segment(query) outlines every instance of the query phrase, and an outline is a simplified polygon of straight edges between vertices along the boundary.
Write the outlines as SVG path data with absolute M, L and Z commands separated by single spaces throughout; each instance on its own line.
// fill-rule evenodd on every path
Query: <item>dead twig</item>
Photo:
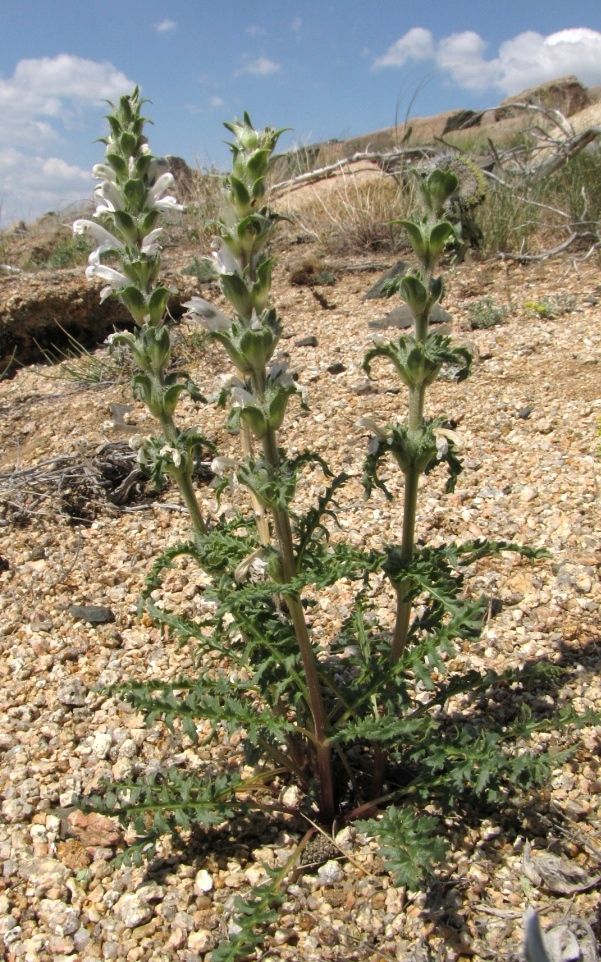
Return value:
M 564 251 L 576 241 L 581 240 L 585 240 L 596 239 L 595 235 L 588 232 L 584 234 L 578 233 L 572 233 L 565 241 L 553 248 L 538 254 L 527 254 L 519 253 L 515 254 L 507 253 L 502 253 L 498 255 L 501 260 L 514 260 L 520 262 L 527 262 L 545 260 Z M 597 243 L 593 246 L 600 246 Z
M 404 157 L 408 159 L 427 156 L 435 152 L 433 148 L 423 147 L 408 147 L 386 152 L 377 153 L 369 151 L 359 152 L 347 158 L 342 159 L 332 164 L 308 172 L 278 183 L 270 187 L 270 191 L 274 192 L 294 187 L 298 187 L 325 179 L 345 167 L 362 160 L 374 161 L 379 164 Z

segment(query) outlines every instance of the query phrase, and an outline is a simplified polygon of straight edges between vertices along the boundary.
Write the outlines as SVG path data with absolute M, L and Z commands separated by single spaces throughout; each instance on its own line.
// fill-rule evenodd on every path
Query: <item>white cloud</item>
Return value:
M 295 17 L 292 21 L 291 26 L 291 30 L 295 33 L 299 33 L 302 28 L 302 19 L 299 17 Z
M 263 28 L 255 25 L 252 25 L 245 28 L 245 33 L 250 36 L 255 37 L 267 35 L 267 31 Z
M 224 106 L 224 100 L 219 96 L 212 96 L 210 99 L 210 103 L 211 107 L 215 108 L 219 108 Z
M 264 56 L 247 61 L 242 67 L 235 71 L 235 76 L 239 76 L 244 74 L 248 74 L 258 76 L 267 76 L 277 72 L 281 69 L 279 64 Z
M 507 95 L 515 94 L 528 87 L 567 74 L 574 74 L 587 86 L 601 84 L 601 33 L 588 28 L 571 28 L 545 37 L 534 31 L 527 31 L 501 44 L 497 56 L 486 59 L 486 43 L 475 31 L 466 31 L 445 37 L 436 43 L 430 31 L 422 28 L 413 28 L 391 45 L 384 55 L 373 60 L 372 69 L 376 70 L 388 67 L 402 67 L 407 64 L 430 61 L 461 88 L 475 92 L 496 89 Z
M 9 222 L 16 219 L 28 220 L 50 210 L 59 210 L 69 204 L 91 195 L 93 180 L 91 173 L 54 156 L 48 157 L 27 154 L 12 147 L 8 147 L 0 150 L 0 199 L 2 206 L 3 221 Z
M 165 19 L 160 22 L 152 25 L 158 34 L 166 34 L 175 32 L 177 28 L 177 22 L 169 19 Z
M 12 77 L 0 77 L 0 195 L 4 211 L 18 211 L 18 216 L 35 216 L 51 207 L 60 207 L 85 194 L 92 183 L 90 173 L 56 155 L 59 148 L 63 154 L 69 150 L 67 138 L 73 127 L 81 126 L 90 111 L 107 109 L 102 100 L 117 100 L 122 94 L 132 90 L 134 83 L 108 61 L 99 62 L 66 54 L 51 57 L 19 60 Z
M 374 60 L 373 69 L 380 69 L 386 67 L 402 67 L 409 62 L 417 62 L 434 58 L 434 44 L 431 32 L 426 29 L 417 27 L 410 30 L 389 47 L 386 53 Z

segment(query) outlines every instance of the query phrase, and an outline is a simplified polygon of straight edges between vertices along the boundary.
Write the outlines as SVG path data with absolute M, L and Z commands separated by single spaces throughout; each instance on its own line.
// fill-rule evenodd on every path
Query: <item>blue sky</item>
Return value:
M 105 133 L 102 98 L 114 99 L 137 83 L 152 102 L 146 110 L 156 125 L 148 130 L 153 153 L 181 155 L 191 164 L 227 166 L 228 154 L 222 122 L 248 110 L 255 125 L 293 126 L 281 143 L 285 147 L 366 133 L 405 119 L 408 110 L 417 117 L 461 107 L 484 108 L 537 82 L 573 72 L 588 86 L 601 84 L 601 5 L 598 0 L 580 0 L 574 5 L 552 0 L 508 0 L 494 5 L 472 0 L 331 0 L 96 0 L 0 0 L 0 198 L 2 227 L 18 217 L 26 220 L 91 194 L 91 166 L 102 158 L 103 146 L 92 141 Z

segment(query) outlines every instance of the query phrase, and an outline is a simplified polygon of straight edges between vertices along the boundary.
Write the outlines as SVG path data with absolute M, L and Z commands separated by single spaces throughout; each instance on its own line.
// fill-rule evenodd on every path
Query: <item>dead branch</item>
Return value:
M 583 233 L 573 232 L 564 242 L 549 250 L 534 255 L 524 254 L 500 253 L 498 257 L 502 260 L 514 260 L 520 262 L 525 262 L 545 260 L 555 255 L 564 251 L 576 241 L 589 240 L 597 240 L 596 236 L 590 232 Z M 597 242 L 592 248 L 599 246 Z
M 435 152 L 434 148 L 422 147 L 406 147 L 387 152 L 376 153 L 369 151 L 355 153 L 352 157 L 342 159 L 334 163 L 275 184 L 269 189 L 273 192 L 293 187 L 298 187 L 325 179 L 345 167 L 358 161 L 365 160 L 373 161 L 380 164 L 402 158 L 422 158 Z
M 601 126 L 593 126 L 578 134 L 571 137 L 560 144 L 555 155 L 535 165 L 530 169 L 529 173 L 544 176 L 548 176 L 554 173 L 601 135 Z
M 496 112 L 507 112 L 515 108 L 540 113 L 555 126 L 559 128 L 566 138 L 573 137 L 575 133 L 574 129 L 562 112 L 554 108 L 539 105 L 520 102 L 516 102 L 500 107 L 495 108 Z

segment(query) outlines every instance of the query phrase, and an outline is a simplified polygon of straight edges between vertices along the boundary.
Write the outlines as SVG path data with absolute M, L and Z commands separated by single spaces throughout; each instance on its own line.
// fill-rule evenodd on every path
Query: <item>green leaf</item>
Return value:
M 440 834 L 439 819 L 429 816 L 418 816 L 412 807 L 398 808 L 391 806 L 379 820 L 372 819 L 356 822 L 355 826 L 359 831 L 379 838 L 379 853 L 384 859 L 386 868 L 393 874 L 396 886 L 404 885 L 413 890 L 420 888 L 424 879 L 433 874 L 435 867 L 443 860 L 447 846 Z
M 123 193 L 126 199 L 133 210 L 137 212 L 143 208 L 146 198 L 146 189 L 142 180 L 136 178 L 127 180 L 123 186 Z
M 124 159 L 118 154 L 111 152 L 106 152 L 106 160 L 119 178 L 126 178 L 128 175 L 128 166 Z
M 409 307 L 414 317 L 419 317 L 424 314 L 427 307 L 429 298 L 427 289 L 420 279 L 412 275 L 406 275 L 401 279 L 400 288 L 401 295 Z
M 157 325 L 163 320 L 171 292 L 168 288 L 160 286 L 153 290 L 148 300 L 148 305 L 149 323 L 152 325 Z

